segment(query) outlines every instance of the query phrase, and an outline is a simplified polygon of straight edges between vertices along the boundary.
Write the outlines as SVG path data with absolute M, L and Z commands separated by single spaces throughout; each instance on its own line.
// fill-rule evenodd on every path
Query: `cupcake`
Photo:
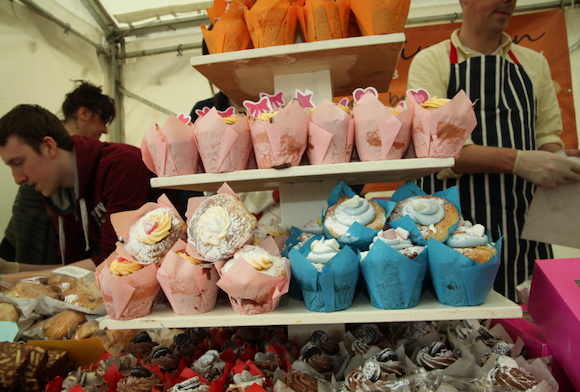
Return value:
M 351 0 L 350 5 L 361 33 L 365 36 L 372 35 L 398 33 L 403 31 L 410 7 L 411 0 L 399 0 L 377 1 L 369 2 L 365 0 Z
M 196 376 L 179 383 L 168 389 L 167 392 L 207 392 L 210 390 L 210 386 L 200 381 L 198 376 Z
M 148 363 L 153 366 L 157 364 L 163 373 L 167 372 L 171 373 L 177 369 L 181 360 L 180 356 L 174 354 L 173 350 L 167 347 L 161 345 L 156 347 L 152 350 L 150 354 L 145 360 Z
M 143 160 L 151 172 L 160 177 L 193 174 L 197 173 L 198 167 L 198 150 L 196 145 L 192 127 L 188 126 L 190 118 L 181 114 L 178 118 L 171 114 L 161 129 L 154 121 L 146 131 L 145 131 L 141 145 Z
M 191 256 L 187 252 L 186 242 L 179 240 L 169 252 L 165 258 L 157 273 L 157 278 L 173 310 L 177 314 L 193 314 L 204 313 L 213 309 L 217 299 L 218 291 L 217 282 L 219 278 L 217 271 L 212 263 L 208 263 Z
M 401 228 L 378 232 L 371 247 L 360 263 L 361 272 L 364 276 L 367 289 L 373 306 L 382 309 L 402 309 L 417 306 L 421 298 L 423 283 L 428 267 L 428 256 L 424 246 L 414 246 L 409 239 L 409 232 Z M 377 273 L 380 271 L 388 271 L 388 273 Z
M 205 380 L 210 383 L 219 378 L 223 376 L 224 371 L 225 367 L 225 362 L 220 358 L 219 353 L 215 350 L 208 350 L 208 351 L 196 360 L 195 360 L 191 366 L 191 369 Z
M 354 123 L 350 111 L 347 107 L 341 105 L 337 105 L 325 99 L 311 112 L 308 123 L 308 145 L 306 152 L 309 161 L 311 165 L 342 163 L 350 162 L 351 155 L 354 144 Z
M 289 2 L 281 1 L 267 1 L 257 2 L 251 7 L 244 6 L 244 14 L 245 20 L 254 48 L 260 48 L 272 46 L 293 44 L 295 41 L 297 22 L 296 7 Z
M 110 255 L 97 269 L 95 273 L 107 312 L 112 319 L 125 320 L 146 316 L 150 313 L 154 301 L 160 289 L 156 276 L 158 267 L 153 263 L 146 265 L 138 263 L 124 251 L 122 244 L 118 243 L 116 252 Z
M 307 143 L 307 130 L 308 116 L 298 101 L 294 100 L 280 110 L 275 112 L 259 114 L 255 117 L 249 118 L 252 141 L 257 164 L 260 169 L 272 168 L 284 166 L 298 166 L 306 149 Z
M 353 108 L 355 142 L 358 156 L 362 162 L 388 160 L 401 158 L 406 152 L 411 140 L 412 110 L 397 110 L 386 106 L 379 100 L 377 91 L 373 88 L 355 90 L 353 94 L 356 102 Z
M 338 200 L 337 204 L 330 206 L 325 213 L 323 225 L 330 235 L 335 238 L 341 238 L 356 223 L 375 230 L 382 230 L 386 221 L 386 212 L 377 202 L 369 201 L 355 194 L 352 198 L 344 197 Z
M 448 367 L 456 361 L 454 353 L 446 348 L 444 343 L 438 341 L 433 343 L 428 347 L 422 348 L 417 355 L 416 360 L 417 364 L 427 370 L 444 369 Z
M 161 390 L 163 389 L 163 382 L 157 373 L 143 366 L 135 366 L 132 370 L 129 376 L 118 381 L 117 386 L 117 392 L 150 392 L 154 388 Z
M 109 385 L 101 375 L 97 374 L 96 370 L 90 369 L 83 370 L 79 369 L 71 373 L 62 381 L 62 391 L 69 391 L 77 386 L 81 387 L 84 391 L 99 392 L 107 392 L 109 389 Z
M 228 172 L 246 169 L 252 150 L 252 144 L 249 126 L 246 116 L 242 114 L 222 117 L 214 106 L 207 114 L 198 118 L 194 125 L 194 132 L 196 142 L 204 168 L 205 172 L 210 173 Z
M 497 250 L 489 244 L 489 240 L 485 233 L 485 228 L 483 225 L 479 224 L 472 225 L 470 221 L 463 221 L 461 225 L 451 235 L 446 242 L 447 245 L 467 257 L 481 264 L 488 261 L 497 254 Z
M 251 242 L 253 235 L 253 231 L 257 223 L 257 219 L 247 209 L 237 196 L 232 193 L 223 193 L 211 196 L 201 203 L 190 216 L 187 230 L 188 242 L 194 250 L 200 255 L 201 259 L 210 262 L 215 262 L 228 259 L 245 244 Z
M 132 339 L 127 348 L 127 352 L 138 358 L 144 358 L 148 356 L 151 352 L 153 348 L 159 344 L 152 341 L 152 339 L 148 332 L 144 331 L 139 331 Z
M 217 267 L 221 277 L 217 285 L 228 294 L 234 311 L 239 314 L 258 314 L 273 311 L 277 306 L 281 296 L 288 291 L 290 276 L 290 264 L 288 259 L 281 257 L 276 243 L 272 237 L 261 242 L 259 246 L 246 245 L 236 252 L 230 260 L 221 263 Z
M 352 305 L 359 274 L 358 255 L 347 245 L 322 266 L 321 271 L 318 271 L 316 266 L 308 260 L 307 256 L 314 238 L 312 238 L 299 249 L 291 249 L 289 254 L 293 273 L 300 287 L 307 309 L 319 312 L 331 312 L 346 309 Z
M 514 388 L 518 390 L 525 391 L 530 390 L 537 386 L 539 383 L 530 372 L 520 367 L 514 359 L 507 356 L 499 356 L 496 360 L 494 368 L 490 370 L 485 380 L 491 385 L 501 387 Z

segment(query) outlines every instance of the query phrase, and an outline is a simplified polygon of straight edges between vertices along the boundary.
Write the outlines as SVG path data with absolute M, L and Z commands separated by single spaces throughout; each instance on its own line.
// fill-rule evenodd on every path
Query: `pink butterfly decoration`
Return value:
M 340 105 L 345 106 L 343 107 L 348 107 L 349 101 L 350 100 L 346 97 L 342 98 L 338 103 Z
M 268 97 L 269 100 L 272 108 L 272 110 L 277 110 L 282 109 L 284 105 L 283 93 L 284 92 L 280 91 L 273 95 L 271 95 L 264 93 L 260 93 L 259 95 L 261 100 L 264 97 Z
M 301 105 L 304 109 L 315 108 L 315 106 L 312 102 L 312 100 L 313 92 L 308 89 L 303 94 L 301 90 L 296 89 L 295 94 L 296 99 Z
M 234 116 L 235 112 L 235 111 L 234 107 L 230 106 L 224 111 L 218 111 L 218 114 L 222 117 L 230 117 Z
M 209 107 L 205 107 L 201 109 L 196 109 L 196 111 L 195 111 L 198 116 L 201 117 L 205 116 L 210 110 L 210 108 Z
M 259 116 L 262 113 L 272 112 L 272 106 L 270 102 L 269 96 L 265 95 L 257 102 L 246 100 L 243 102 L 243 106 L 249 111 L 250 116 L 255 117 Z
M 187 125 L 190 121 L 191 123 L 191 117 L 183 113 L 179 113 L 177 117 L 178 120 Z
M 366 89 L 360 88 L 355 89 L 353 93 L 353 97 L 356 102 L 357 102 L 368 92 L 372 93 L 374 96 L 378 98 L 378 91 L 373 87 L 367 87 Z
M 429 94 L 426 90 L 422 89 L 414 90 L 410 89 L 407 91 L 407 95 L 412 95 L 417 103 L 420 104 L 425 102 L 429 100 L 430 98 Z

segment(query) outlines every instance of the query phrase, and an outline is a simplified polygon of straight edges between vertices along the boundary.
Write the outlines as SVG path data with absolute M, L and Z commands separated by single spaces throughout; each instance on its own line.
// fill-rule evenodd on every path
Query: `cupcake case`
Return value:
M 289 94 L 296 89 L 313 90 L 317 100 L 351 94 L 356 87 L 375 86 L 379 92 L 387 91 L 405 40 L 405 33 L 398 33 L 278 46 L 191 58 L 191 65 L 209 79 L 236 102 L 251 99 L 255 100 L 261 91 L 284 91 Z M 454 158 L 417 158 L 375 162 L 361 162 L 327 165 L 300 166 L 283 169 L 260 169 L 214 174 L 196 174 L 152 179 L 152 187 L 173 188 L 203 191 L 216 191 L 225 181 L 238 192 L 279 189 L 281 194 L 282 223 L 288 227 L 301 225 L 319 215 L 329 194 L 340 181 L 347 183 L 368 183 L 397 182 L 414 179 L 454 165 Z M 306 309 L 305 304 L 286 295 L 281 298 L 278 308 L 272 313 L 244 316 L 235 314 L 226 298 L 219 298 L 215 308 L 210 312 L 191 316 L 175 314 L 170 308 L 156 309 L 148 316 L 126 321 L 113 320 L 107 317 L 100 322 L 101 328 L 118 329 L 269 325 L 288 325 L 290 335 L 294 326 L 300 324 L 304 327 L 326 324 L 326 328 L 346 323 L 464 319 L 477 318 L 522 318 L 522 308 L 492 290 L 483 305 L 451 307 L 441 304 L 432 292 L 426 291 L 415 308 L 383 310 L 373 307 L 367 297 L 360 293 L 355 294 L 352 306 L 344 310 L 327 313 L 312 312 Z M 238 82 L 240 76 L 261 81 L 250 86 Z M 346 73 L 351 76 L 350 83 L 344 84 L 339 76 Z M 355 67 L 347 58 L 358 57 Z M 379 74 L 372 69 L 378 67 L 383 71 Z M 284 97 L 288 103 L 294 97 Z

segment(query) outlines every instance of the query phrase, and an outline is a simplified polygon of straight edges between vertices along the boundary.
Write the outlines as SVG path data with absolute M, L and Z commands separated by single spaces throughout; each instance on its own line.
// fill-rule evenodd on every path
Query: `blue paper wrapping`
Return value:
M 284 250 L 280 253 L 284 257 L 289 258 L 289 253 L 300 241 L 299 237 L 303 234 L 303 231 L 293 226 L 292 226 L 290 230 L 290 235 L 285 244 Z M 303 300 L 304 298 L 299 284 L 294 275 L 292 273 L 289 289 L 289 293 L 292 299 L 297 300 Z M 299 250 L 301 253 L 306 254 L 310 251 L 310 244 L 315 240 L 320 240 L 325 238 L 319 234 L 314 236 L 304 243 L 304 244 Z
M 359 275 L 359 265 L 357 253 L 347 246 L 346 246 L 323 267 L 322 272 L 318 272 L 316 268 L 312 265 L 300 251 L 293 249 L 290 252 L 290 258 L 293 274 L 300 285 L 307 309 L 319 312 L 330 312 L 342 310 L 349 308 L 352 304 L 354 297 L 356 285 Z
M 383 309 L 403 309 L 417 306 L 421 298 L 423 282 L 428 270 L 428 261 L 427 248 L 419 255 L 412 259 L 408 258 L 381 241 L 377 241 L 360 264 L 361 272 L 365 279 L 372 306 Z
M 466 257 L 452 248 L 433 239 L 428 241 L 429 269 L 431 278 L 438 298 L 441 303 L 452 306 L 475 306 L 483 304 L 492 288 L 500 265 L 500 257 L 502 239 L 500 238 L 493 247 L 497 250 L 497 254 L 485 263 L 481 264 Z

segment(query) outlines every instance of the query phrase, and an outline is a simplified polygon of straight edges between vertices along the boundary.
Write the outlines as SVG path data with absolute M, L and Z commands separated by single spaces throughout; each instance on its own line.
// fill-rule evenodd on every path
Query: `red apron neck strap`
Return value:
M 514 62 L 515 64 L 520 65 L 520 64 L 516 57 L 510 49 L 508 52 L 508 53 L 511 58 Z
M 453 43 L 450 40 L 450 63 L 452 64 L 456 64 L 458 63 L 457 50 Z

